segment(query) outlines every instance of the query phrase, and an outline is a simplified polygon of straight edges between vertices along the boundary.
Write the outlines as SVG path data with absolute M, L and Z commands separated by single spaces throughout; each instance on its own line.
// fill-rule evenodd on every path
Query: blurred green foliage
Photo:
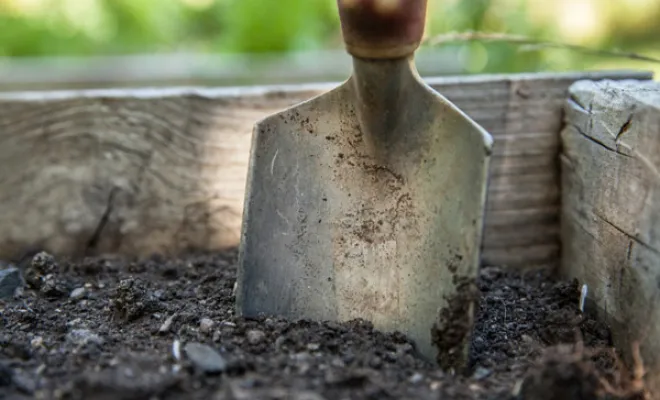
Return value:
M 333 1 L 321 0 L 188 0 L 31 0 L 40 5 L 33 11 L 20 13 L 22 0 L 0 0 L 0 55 L 7 56 L 77 55 L 100 54 L 121 54 L 141 52 L 198 51 L 253 52 L 272 52 L 319 48 L 338 30 L 338 23 Z
M 550 24 L 530 24 L 526 18 L 530 1 L 526 0 L 514 0 L 509 2 L 511 6 L 505 10 L 497 9 L 498 5 L 494 0 L 462 0 L 453 2 L 442 1 L 432 4 L 433 9 L 430 18 L 431 35 L 454 31 L 461 32 L 467 31 L 484 32 L 510 32 L 525 35 L 536 38 L 543 38 L 548 36 L 552 28 Z M 504 43 L 492 43 L 486 44 L 473 42 L 468 44 L 458 44 L 453 46 L 460 46 L 468 53 L 467 68 L 468 72 L 480 72 L 485 70 L 491 72 L 516 72 L 528 70 L 538 70 L 543 68 L 544 60 L 540 53 L 520 53 L 516 46 Z
M 0 0 L 0 56 L 108 55 L 113 54 L 166 52 L 283 52 L 327 48 L 337 48 L 341 46 L 335 0 Z M 574 39 L 574 28 L 563 26 L 576 12 L 570 10 L 562 14 L 546 12 L 554 6 L 596 4 L 600 13 L 582 18 L 598 19 L 590 29 L 597 33 L 580 38 L 584 45 L 607 46 L 640 51 L 657 49 L 657 39 L 660 35 L 660 0 L 560 0 L 545 2 L 538 0 L 430 0 L 428 34 L 467 30 L 519 34 L 540 39 Z M 517 46 L 505 43 L 477 43 L 449 44 L 457 47 L 466 56 L 468 72 L 513 72 L 527 70 L 549 70 L 593 65 L 598 60 L 560 51 L 544 51 L 520 52 Z

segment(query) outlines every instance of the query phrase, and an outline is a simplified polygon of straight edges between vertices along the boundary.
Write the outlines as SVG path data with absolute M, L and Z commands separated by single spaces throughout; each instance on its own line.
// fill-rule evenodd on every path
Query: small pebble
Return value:
M 31 267 L 43 272 L 54 270 L 57 266 L 57 264 L 54 257 L 50 254 L 42 251 L 38 253 L 32 258 L 31 263 Z
M 76 345 L 85 345 L 91 343 L 99 345 L 103 345 L 103 339 L 99 336 L 91 331 L 86 329 L 74 329 L 67 334 L 67 340 Z
M 86 289 L 84 287 L 80 287 L 75 289 L 71 292 L 69 297 L 72 299 L 79 299 L 83 297 L 86 293 Z
M 186 355 L 197 369 L 207 373 L 217 373 L 226 370 L 227 366 L 226 360 L 217 352 L 209 346 L 200 343 L 196 343 L 187 343 L 184 348 Z
M 378 369 L 382 367 L 383 362 L 381 358 L 377 356 L 375 357 L 373 357 L 369 362 L 369 366 L 375 369 Z
M 161 333 L 165 333 L 169 332 L 173 323 L 175 318 L 176 318 L 177 314 L 173 314 L 173 315 L 167 318 L 164 323 L 160 326 L 159 331 Z
M 213 328 L 214 324 L 214 323 L 211 319 L 207 318 L 202 318 L 200 322 L 200 330 L 201 332 L 206 334 L 210 333 Z
M 13 297 L 16 293 L 23 285 L 23 279 L 20 270 L 16 268 L 8 268 L 0 270 L 0 299 L 9 299 Z
M 257 330 L 251 330 L 247 332 L 247 337 L 248 343 L 254 345 L 258 344 L 263 341 L 266 337 L 265 333 L 263 331 Z
M 66 322 L 66 326 L 68 327 L 72 327 L 78 325 L 80 325 L 82 321 L 80 318 L 76 318 L 74 319 Z
M 397 354 L 393 352 L 386 352 L 383 356 L 384 360 L 388 362 L 393 363 L 397 361 Z
M 180 341 L 177 339 L 175 339 L 172 345 L 172 354 L 175 360 L 179 361 L 181 359 L 180 346 Z
M 236 326 L 236 324 L 230 321 L 222 321 L 221 324 L 221 326 L 231 328 L 235 328 Z
M 312 357 L 309 353 L 305 352 L 301 352 L 293 355 L 292 356 L 293 359 L 299 362 L 305 361 L 309 361 Z
M 474 383 L 473 383 L 469 385 L 470 390 L 474 393 L 477 393 L 482 391 L 482 387 Z
M 31 340 L 31 346 L 36 349 L 37 348 L 41 347 L 43 344 L 43 338 L 39 336 L 37 336 Z
M 409 382 L 413 384 L 415 384 L 419 383 L 423 381 L 424 377 L 423 375 L 419 373 L 415 373 L 409 378 Z
M 345 368 L 346 366 L 346 364 L 339 358 L 335 358 L 331 361 L 331 365 L 334 367 L 339 368 Z
M 492 371 L 486 368 L 482 367 L 478 367 L 474 373 L 473 378 L 477 380 L 481 380 L 486 378 L 492 374 Z
M 413 347 L 411 344 L 407 343 L 400 345 L 397 348 L 397 353 L 399 353 L 399 355 L 408 354 L 412 353 L 413 351 Z

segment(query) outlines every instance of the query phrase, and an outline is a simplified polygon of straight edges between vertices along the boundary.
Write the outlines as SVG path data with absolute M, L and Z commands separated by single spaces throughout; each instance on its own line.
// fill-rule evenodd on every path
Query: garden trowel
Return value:
M 366 320 L 382 331 L 400 331 L 413 340 L 420 355 L 446 369 L 456 371 L 465 365 L 473 318 L 475 277 L 478 269 L 488 170 L 492 141 L 490 135 L 456 107 L 422 81 L 414 67 L 413 56 L 423 37 L 427 0 L 337 0 L 345 46 L 354 63 L 351 77 L 333 90 L 259 121 L 254 127 L 244 210 L 236 297 L 238 314 L 248 318 L 263 315 L 322 321 Z

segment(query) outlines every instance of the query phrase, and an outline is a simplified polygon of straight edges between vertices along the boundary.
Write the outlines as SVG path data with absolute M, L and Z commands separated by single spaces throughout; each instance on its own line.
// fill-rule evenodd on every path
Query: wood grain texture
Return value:
M 252 126 L 258 119 L 330 89 L 334 84 L 316 85 L 211 89 L 104 90 L 73 92 L 25 92 L 0 94 L 0 196 L 0 258 L 12 257 L 36 245 L 58 254 L 78 255 L 117 252 L 136 256 L 156 252 L 172 254 L 189 249 L 213 250 L 236 245 L 238 240 Z M 484 246 L 484 263 L 525 266 L 556 261 L 559 239 L 556 232 L 559 197 L 558 153 L 561 110 L 569 85 L 579 79 L 651 78 L 647 73 L 607 72 L 586 74 L 481 76 L 430 79 L 426 81 L 486 128 L 495 138 Z
M 561 271 L 567 277 L 577 279 L 588 287 L 588 304 L 601 318 L 612 326 L 616 346 L 630 357 L 633 342 L 640 343 L 649 386 L 656 396 L 660 396 L 660 203 L 658 199 L 660 195 L 660 82 L 593 82 L 585 81 L 572 85 L 566 109 L 566 126 L 562 133 L 562 197 L 561 228 L 562 248 Z

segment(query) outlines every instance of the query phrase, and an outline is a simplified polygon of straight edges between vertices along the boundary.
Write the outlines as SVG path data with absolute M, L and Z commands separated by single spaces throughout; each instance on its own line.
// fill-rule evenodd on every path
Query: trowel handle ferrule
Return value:
M 406 57 L 412 55 L 420 44 L 424 34 L 427 4 L 427 0 L 337 0 L 342 32 L 347 51 L 354 57 L 370 59 L 393 59 Z

